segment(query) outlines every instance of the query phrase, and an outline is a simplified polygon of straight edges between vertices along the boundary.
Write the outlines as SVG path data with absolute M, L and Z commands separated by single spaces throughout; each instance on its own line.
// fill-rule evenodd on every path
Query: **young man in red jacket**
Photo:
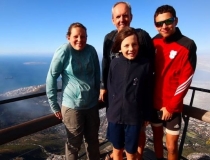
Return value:
M 197 47 L 193 40 L 183 35 L 177 26 L 178 20 L 175 9 L 171 6 L 167 5 L 162 6 L 158 7 L 154 15 L 154 21 L 156 29 L 159 33 L 153 38 L 153 42 L 156 50 L 155 63 L 155 79 L 154 102 L 154 106 L 155 110 L 152 122 L 152 126 L 154 137 L 154 143 L 155 153 L 158 160 L 163 159 L 163 144 L 162 140 L 163 134 L 163 127 L 167 128 L 166 129 L 166 145 L 168 152 L 168 160 L 178 160 L 178 140 L 180 132 L 181 126 L 181 116 L 183 108 L 183 99 L 187 92 L 190 86 L 196 66 L 196 51 Z

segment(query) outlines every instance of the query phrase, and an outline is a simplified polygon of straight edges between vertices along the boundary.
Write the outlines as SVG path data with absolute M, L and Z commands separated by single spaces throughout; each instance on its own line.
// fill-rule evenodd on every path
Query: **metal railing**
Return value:
M 190 87 L 190 88 L 192 91 L 191 99 L 190 100 L 190 104 L 188 105 L 184 105 L 184 108 L 182 116 L 184 122 L 184 126 L 182 135 L 181 140 L 179 147 L 179 159 L 187 159 L 183 157 L 182 156 L 183 148 L 185 140 L 188 127 L 189 122 L 189 118 L 192 117 L 205 122 L 210 123 L 210 112 L 205 110 L 194 107 L 193 106 L 194 99 L 195 95 L 195 91 L 199 91 L 203 92 L 210 93 L 210 90 L 201 88 L 194 87 Z
M 37 132 L 62 123 L 62 121 L 58 119 L 53 115 L 55 114 L 50 114 L 30 121 L 13 126 L 3 129 L 0 130 L 0 145 L 7 143 L 20 138 Z M 205 122 L 210 123 L 210 113 L 209 111 L 193 107 L 193 103 L 195 94 L 195 91 L 199 91 L 203 92 L 210 93 L 210 90 L 201 88 L 193 87 L 189 87 L 192 91 L 191 99 L 189 105 L 184 105 L 183 116 L 184 124 L 183 133 L 181 139 L 181 141 L 179 147 L 179 159 L 186 159 L 180 155 L 182 155 L 183 147 L 185 139 L 189 121 L 189 117 L 191 117 Z M 47 92 L 41 92 L 43 93 L 38 93 L 36 94 L 23 96 L 0 101 L 0 105 L 17 101 L 24 100 L 41 96 L 45 96 Z M 100 109 L 106 106 L 102 102 L 100 105 L 99 103 Z M 62 89 L 57 90 L 60 92 L 61 90 Z

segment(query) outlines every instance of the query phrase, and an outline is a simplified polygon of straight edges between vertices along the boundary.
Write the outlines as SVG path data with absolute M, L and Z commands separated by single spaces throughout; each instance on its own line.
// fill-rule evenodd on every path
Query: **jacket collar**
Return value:
M 182 36 L 182 34 L 179 28 L 177 26 L 176 29 L 175 33 L 168 37 L 163 40 L 167 43 L 168 43 L 176 41 Z

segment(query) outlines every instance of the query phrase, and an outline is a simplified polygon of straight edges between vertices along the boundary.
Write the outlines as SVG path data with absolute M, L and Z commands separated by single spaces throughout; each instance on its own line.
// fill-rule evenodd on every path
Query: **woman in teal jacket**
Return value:
M 67 136 L 67 141 L 65 146 L 66 156 L 66 160 L 78 160 L 78 152 L 82 143 L 83 137 L 84 135 L 85 140 L 88 145 L 87 150 L 87 154 L 90 160 L 99 160 L 99 144 L 98 140 L 99 120 L 99 115 L 97 106 L 98 102 L 99 93 L 100 85 L 100 68 L 97 53 L 94 47 L 86 43 L 87 37 L 86 27 L 79 23 L 72 23 L 68 29 L 67 36 L 69 43 L 63 45 L 57 49 L 54 55 L 47 75 L 46 86 L 46 90 L 49 103 L 52 110 L 57 118 L 62 119 L 64 124 L 66 128 Z M 57 101 L 57 79 L 61 74 L 62 80 L 62 106 L 61 109 Z

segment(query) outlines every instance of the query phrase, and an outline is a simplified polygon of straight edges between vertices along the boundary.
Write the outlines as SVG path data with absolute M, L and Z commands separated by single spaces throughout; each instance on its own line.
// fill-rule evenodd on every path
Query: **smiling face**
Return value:
M 68 40 L 71 45 L 74 49 L 79 51 L 83 49 L 84 49 L 84 48 L 86 44 L 87 39 L 87 35 L 85 29 L 84 29 L 81 27 L 72 27 L 71 30 L 71 34 L 68 36 L 67 37 Z
M 116 5 L 112 10 L 112 21 L 113 23 L 116 27 L 118 31 L 118 32 L 123 28 L 126 26 L 130 26 L 130 25 L 132 18 L 132 13 L 131 15 L 130 10 L 128 6 L 124 3 L 120 3 Z
M 131 35 L 127 37 L 123 40 L 121 44 L 121 48 L 120 52 L 122 52 L 123 56 L 128 59 L 131 60 L 135 59 L 136 55 L 137 57 L 139 47 L 138 43 L 137 36 L 133 34 L 134 35 Z
M 169 12 L 165 12 L 167 13 L 158 14 L 155 18 L 155 23 L 159 22 L 161 24 L 162 21 L 162 26 L 157 26 L 157 25 L 155 26 L 158 32 L 165 38 L 169 37 L 170 35 L 174 34 L 175 30 L 176 30 L 176 26 L 178 22 L 178 18 L 171 16 L 173 15 Z M 174 21 L 172 21 L 170 22 L 171 17 L 173 19 L 174 17 Z

